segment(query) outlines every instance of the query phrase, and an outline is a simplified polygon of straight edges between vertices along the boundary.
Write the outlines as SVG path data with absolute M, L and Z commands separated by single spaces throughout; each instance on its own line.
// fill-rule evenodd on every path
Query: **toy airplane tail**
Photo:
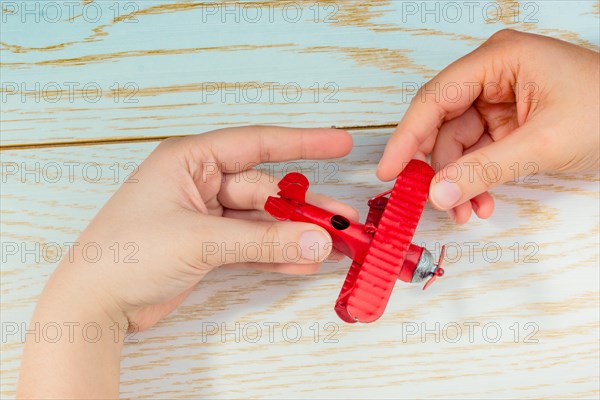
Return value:
M 295 203 L 301 204 L 305 203 L 306 193 L 309 187 L 309 181 L 305 176 L 297 172 L 293 172 L 286 175 L 278 184 L 281 191 L 277 194 L 281 197 L 276 197 L 270 196 L 267 201 L 264 207 L 266 211 L 277 219 L 282 220 L 286 220 L 291 219 L 297 207 Z M 289 201 L 290 199 L 293 203 Z

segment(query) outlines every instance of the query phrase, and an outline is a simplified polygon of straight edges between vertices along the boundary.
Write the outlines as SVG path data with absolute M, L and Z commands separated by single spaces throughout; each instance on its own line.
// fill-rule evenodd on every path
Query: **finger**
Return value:
M 486 191 L 472 198 L 470 202 L 473 210 L 480 219 L 487 219 L 492 215 L 495 209 L 495 203 L 493 198 L 490 193 Z M 494 142 L 489 134 L 484 133 L 475 144 L 465 150 L 463 154 L 469 154 Z
M 332 251 L 326 260 L 331 261 L 335 262 L 340 261 L 346 257 L 344 254 L 335 248 L 334 247 Z
M 324 263 L 294 264 L 293 263 L 236 263 L 223 266 L 224 268 L 232 268 L 232 269 L 251 269 L 251 270 L 260 270 L 265 272 L 276 272 L 285 274 L 313 274 L 319 271 L 322 268 L 324 263 L 341 261 L 346 256 L 334 249 Z
M 453 221 L 458 224 L 463 224 L 467 222 L 470 218 L 472 213 L 472 208 L 471 203 L 467 201 L 456 206 L 448 210 L 448 214 Z
M 236 263 L 222 266 L 226 268 L 248 270 L 255 270 L 293 275 L 304 275 L 313 274 L 319 271 L 322 265 L 321 263 L 300 264 L 284 263 Z
M 264 205 L 269 196 L 276 196 L 280 189 L 277 187 L 279 180 L 270 175 L 257 170 L 253 170 L 235 174 L 226 174 L 218 196 L 219 202 L 225 207 L 230 209 L 245 210 L 264 210 Z M 340 214 L 352 220 L 358 220 L 358 212 L 352 207 L 337 201 L 326 196 L 308 191 L 306 195 L 306 201 L 311 204 L 337 214 Z
M 343 130 L 324 128 L 289 128 L 273 126 L 246 126 L 248 127 L 231 128 L 211 132 L 186 138 L 192 152 L 197 152 L 199 161 L 204 159 L 206 147 L 208 147 L 216 160 L 221 171 L 226 173 L 239 172 L 252 168 L 261 163 L 303 159 L 321 159 L 341 157 L 351 152 L 353 140 L 350 134 Z
M 470 107 L 465 113 L 449 121 L 444 123 L 441 127 L 432 151 L 432 165 L 437 172 L 450 163 L 455 161 L 461 157 L 466 149 L 477 143 L 484 133 L 485 129 L 485 124 L 480 114 L 474 107 Z
M 225 209 L 223 213 L 223 217 L 241 219 L 251 221 L 265 221 L 269 222 L 276 221 L 276 219 L 266 212 L 262 211 L 258 211 L 250 210 L 252 211 L 235 210 Z M 342 260 L 345 256 L 344 254 L 337 250 L 334 247 L 331 252 L 327 258 L 327 260 L 336 261 Z
M 504 138 L 463 156 L 454 163 L 446 167 L 437 173 L 430 188 L 430 200 L 433 206 L 442 210 L 447 210 L 472 199 L 497 185 L 515 178 L 515 172 L 520 176 L 526 173 L 524 165 L 533 161 L 541 170 L 545 169 L 545 161 L 539 154 L 536 149 L 538 145 L 535 141 L 535 132 L 540 130 L 531 121 L 527 126 L 523 126 Z
M 230 218 L 252 221 L 261 221 L 270 222 L 277 220 L 265 211 L 251 210 L 233 210 L 227 208 L 223 210 L 223 217 Z
M 495 207 L 495 203 L 490 193 L 486 191 L 476 196 L 470 201 L 472 206 L 473 210 L 479 218 L 483 219 L 487 219 L 493 214 Z
M 263 210 L 267 197 L 276 195 L 279 190 L 277 184 L 279 180 L 272 176 L 255 169 L 251 169 L 241 173 L 224 174 L 218 197 L 220 204 L 227 208 L 239 210 Z
M 439 150 L 443 149 L 445 144 L 449 148 L 454 144 L 459 143 L 460 147 L 465 148 L 463 154 L 469 154 L 494 142 L 488 133 L 483 133 L 477 138 L 477 134 L 484 129 L 483 124 L 475 125 L 478 122 L 473 120 L 471 125 L 466 120 L 464 126 L 469 126 L 476 132 L 471 136 L 459 132 L 454 135 L 446 135 L 445 126 L 463 117 L 460 117 L 447 123 L 442 127 L 439 137 L 432 154 L 432 161 L 435 157 L 434 165 L 437 171 L 459 158 L 462 154 L 457 157 L 447 158 L 447 154 Z M 485 219 L 490 217 L 493 213 L 495 207 L 493 197 L 487 191 L 476 196 L 468 202 L 464 203 L 448 211 L 456 224 L 465 224 L 469 219 L 473 210 L 479 218 Z M 472 171 L 457 171 L 456 176 L 459 173 L 469 173 Z M 454 142 L 451 144 L 446 144 L 445 142 L 450 140 Z M 451 140 L 447 138 L 451 136 Z M 455 152 L 459 150 L 455 149 Z
M 464 154 L 468 154 L 473 152 L 486 146 L 494 142 L 494 140 L 487 132 L 482 134 L 479 138 L 476 143 L 470 146 L 465 145 L 465 147 Z M 499 140 L 501 139 L 496 139 Z
M 195 259 L 198 265 L 207 265 L 213 267 L 227 264 L 247 262 L 285 263 L 304 264 L 321 262 L 328 257 L 332 249 L 331 237 L 326 230 L 316 225 L 298 222 L 283 222 L 275 221 L 271 222 L 251 221 L 204 215 L 194 215 L 193 220 L 187 228 L 183 227 L 182 242 L 184 252 L 195 255 Z M 216 240 L 212 238 L 221 238 Z
M 223 216 L 229 218 L 233 218 L 246 220 L 253 221 L 266 221 L 271 222 L 277 220 L 265 211 L 247 210 L 237 210 L 225 209 L 223 212 Z M 345 256 L 344 254 L 334 248 L 326 259 L 332 261 L 338 261 L 342 260 Z
M 440 171 L 449 164 L 454 162 L 462 156 L 465 148 L 469 148 L 479 142 L 484 135 L 485 125 L 483 119 L 475 107 L 471 106 L 465 113 L 443 124 L 440 129 L 437 139 L 432 152 L 432 163 L 436 171 Z M 470 219 L 473 209 L 472 203 L 468 201 L 456 206 L 448 210 L 448 214 L 455 223 L 460 224 L 464 224 Z
M 486 77 L 486 73 L 494 59 L 491 55 L 490 47 L 482 47 L 452 63 L 426 84 L 417 92 L 404 116 L 387 144 L 377 170 L 377 176 L 385 181 L 394 179 L 418 151 L 430 153 L 440 128 L 444 122 L 461 115 L 470 108 L 472 104 L 482 92 Z
M 492 215 L 495 207 L 493 199 L 490 193 L 487 191 L 477 195 L 472 199 L 456 206 L 448 211 L 449 215 L 454 222 L 460 225 L 464 224 L 468 222 L 473 212 L 481 219 L 487 219 Z
M 223 217 L 245 220 L 250 221 L 262 221 L 269 222 L 278 221 L 272 216 L 265 211 L 249 210 L 239 210 L 223 209 Z M 328 258 L 331 259 L 337 251 L 334 249 Z
M 233 218 L 251 221 L 263 221 L 272 222 L 277 220 L 265 211 L 247 210 L 237 210 L 225 209 L 223 212 L 223 216 L 229 218 Z M 334 248 L 333 248 L 330 254 L 327 258 L 327 260 L 338 261 L 342 260 L 345 256 L 344 254 Z

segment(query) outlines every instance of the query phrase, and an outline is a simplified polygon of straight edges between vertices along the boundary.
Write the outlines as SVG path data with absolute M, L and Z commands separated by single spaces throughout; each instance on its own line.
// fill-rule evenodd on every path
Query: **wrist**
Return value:
M 128 328 L 128 320 L 125 314 L 114 299 L 98 274 L 91 274 L 87 266 L 72 262 L 66 262 L 60 264 L 49 280 L 40 297 L 34 317 L 38 319 L 51 320 L 67 320 L 71 323 L 78 324 L 82 327 L 88 327 L 92 332 L 94 327 L 104 335 L 108 335 L 119 340 L 112 340 L 117 344 L 122 343 L 124 335 Z M 117 329 L 121 331 L 119 335 L 110 333 Z
M 102 294 L 101 285 L 93 286 L 85 273 L 76 269 L 74 265 L 61 264 L 49 280 L 40 297 L 28 331 L 36 333 L 26 335 L 17 396 L 24 398 L 51 397 L 56 398 L 117 398 L 119 393 L 120 358 L 128 321 L 122 312 L 112 304 L 109 297 Z

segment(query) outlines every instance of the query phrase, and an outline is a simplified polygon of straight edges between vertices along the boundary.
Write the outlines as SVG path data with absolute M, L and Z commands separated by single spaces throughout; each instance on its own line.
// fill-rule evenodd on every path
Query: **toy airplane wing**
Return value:
M 428 196 L 429 186 L 434 174 L 432 169 L 423 161 L 412 160 L 400 175 L 391 191 L 389 199 L 379 196 L 370 201 L 370 214 L 374 228 L 374 235 L 362 265 L 353 262 L 336 303 L 335 310 L 339 317 L 346 322 L 373 322 L 383 314 L 396 281 L 400 273 L 410 245 Z
M 307 203 L 306 193 L 310 184 L 304 175 L 295 172 L 287 174 L 278 184 L 280 190 L 277 196 L 269 196 L 264 207 L 266 211 L 277 219 L 306 222 L 318 225 L 327 231 L 332 239 L 333 247 L 353 260 L 335 305 L 335 311 L 341 319 L 347 322 L 373 322 L 381 316 L 387 304 L 396 280 L 415 283 L 428 279 L 425 288 L 429 286 L 436 278 L 444 274 L 441 264 L 443 260 L 444 246 L 437 266 L 434 262 L 431 253 L 424 248 L 411 243 L 412 238 L 423 210 L 427 197 L 430 182 L 434 174 L 430 166 L 421 161 L 412 160 L 398 178 L 392 190 L 381 194 L 369 200 L 369 212 L 365 225 Z

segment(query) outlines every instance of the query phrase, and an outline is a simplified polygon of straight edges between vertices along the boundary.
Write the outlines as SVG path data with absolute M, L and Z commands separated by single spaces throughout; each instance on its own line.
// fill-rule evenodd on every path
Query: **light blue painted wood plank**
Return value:
M 474 49 L 495 31 L 509 27 L 556 36 L 594 49 L 598 44 L 598 9 L 596 1 L 475 2 L 468 7 L 459 2 L 409 2 L 405 1 L 337 2 L 264 2 L 218 3 L 138 1 L 129 2 L 97 1 L 87 5 L 86 17 L 53 22 L 54 16 L 44 2 L 27 2 L 32 13 L 24 13 L 22 2 L 3 1 L 2 22 L 2 145 L 132 137 L 149 137 L 192 134 L 223 126 L 261 123 L 306 126 L 358 126 L 395 123 L 403 113 L 411 97 L 402 90 L 419 85 L 454 60 Z M 115 13 L 136 10 L 134 21 L 115 19 Z M 262 17 L 255 21 L 249 9 L 259 3 Z M 291 10 L 300 10 L 302 18 L 296 23 Z M 66 18 L 69 8 L 59 1 L 61 13 Z M 94 23 L 96 6 L 101 18 Z M 35 4 L 45 17 L 35 14 Z M 331 12 L 333 21 L 323 21 Z M 452 4 L 459 5 L 454 14 Z

